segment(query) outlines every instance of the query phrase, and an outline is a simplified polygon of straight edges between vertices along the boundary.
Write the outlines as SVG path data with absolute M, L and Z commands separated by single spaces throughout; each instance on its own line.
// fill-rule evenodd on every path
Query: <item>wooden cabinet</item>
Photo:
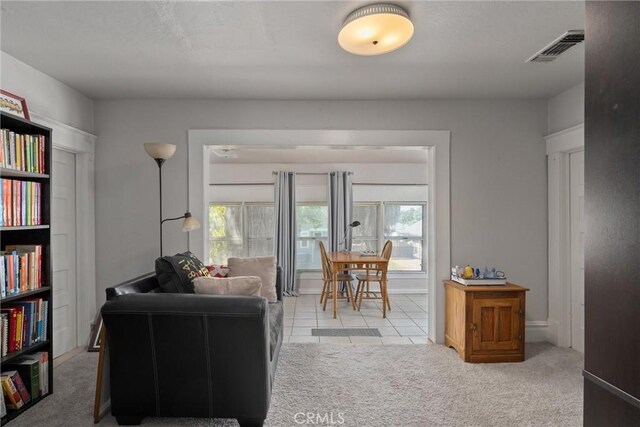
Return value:
M 525 293 L 529 289 L 510 283 L 505 286 L 465 286 L 450 280 L 445 280 L 446 318 L 445 327 L 445 345 L 455 348 L 464 361 L 484 363 L 491 362 L 519 362 L 524 360 L 525 320 Z

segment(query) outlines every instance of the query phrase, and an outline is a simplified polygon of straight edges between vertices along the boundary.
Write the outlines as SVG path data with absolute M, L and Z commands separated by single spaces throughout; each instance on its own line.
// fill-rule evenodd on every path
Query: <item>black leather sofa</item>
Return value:
M 110 365 L 111 411 L 120 425 L 137 425 L 145 417 L 183 417 L 236 418 L 241 426 L 262 426 L 269 410 L 272 386 L 283 336 L 283 310 L 280 272 L 278 268 L 277 281 L 278 302 L 272 304 L 262 297 L 225 296 L 161 293 L 155 274 L 149 274 L 107 289 L 107 301 L 101 310 L 107 337 Z

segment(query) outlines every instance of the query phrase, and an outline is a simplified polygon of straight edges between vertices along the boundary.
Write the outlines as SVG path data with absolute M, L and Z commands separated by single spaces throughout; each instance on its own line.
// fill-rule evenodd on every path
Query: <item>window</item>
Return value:
M 246 207 L 246 217 L 247 239 L 248 247 L 247 256 L 251 257 L 266 256 L 273 255 L 274 251 L 274 237 L 275 229 L 274 205 L 266 205 L 248 204 Z
M 352 251 L 374 251 L 379 253 L 385 240 L 393 240 L 393 252 L 389 267 L 389 271 L 426 271 L 423 256 L 423 250 L 425 242 L 424 229 L 425 204 L 417 202 L 411 203 L 363 202 L 354 204 L 352 219 L 360 221 L 361 225 L 353 229 Z M 274 255 L 275 212 L 273 203 L 227 203 L 225 204 L 211 204 L 209 210 L 209 263 L 226 264 L 228 257 L 244 257 L 265 256 Z M 327 205 L 322 203 L 300 203 L 297 207 L 297 268 L 301 270 L 321 270 L 321 261 L 318 240 L 328 246 L 328 212 Z
M 414 204 L 384 203 L 384 239 L 393 241 L 393 248 L 392 257 L 389 264 L 389 270 L 414 271 L 422 271 L 424 239 L 423 232 L 424 204 Z
M 323 241 L 326 247 L 328 244 L 328 212 L 327 205 L 321 204 L 300 204 L 296 207 L 297 223 L 297 268 L 302 270 L 315 269 L 321 269 L 321 260 L 318 241 Z
M 216 264 L 226 264 L 228 257 L 266 256 L 273 255 L 274 215 L 274 208 L 272 204 L 247 203 L 238 203 L 234 204 L 210 204 L 209 209 L 209 263 Z
M 352 250 L 361 252 L 370 251 L 378 252 L 379 241 L 378 234 L 378 216 L 379 204 L 375 203 L 354 203 L 353 210 L 352 219 L 360 221 L 361 225 L 357 227 L 353 228 L 352 237 Z

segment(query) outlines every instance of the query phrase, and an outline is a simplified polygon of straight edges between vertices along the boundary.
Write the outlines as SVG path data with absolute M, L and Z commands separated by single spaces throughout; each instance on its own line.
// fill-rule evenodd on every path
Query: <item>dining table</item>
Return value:
M 333 308 L 333 319 L 337 318 L 337 309 L 338 275 L 346 271 L 363 270 L 368 276 L 370 272 L 380 272 L 381 276 L 381 295 L 386 296 L 387 278 L 387 273 L 389 260 L 377 254 L 372 254 L 354 251 L 327 252 L 327 259 L 331 267 Z M 384 298 L 383 301 L 383 318 L 386 318 L 387 305 Z

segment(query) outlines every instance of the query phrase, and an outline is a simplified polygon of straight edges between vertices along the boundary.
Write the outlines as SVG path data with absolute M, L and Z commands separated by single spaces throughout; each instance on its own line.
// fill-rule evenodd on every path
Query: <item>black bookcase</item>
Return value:
M 48 128 L 9 114 L 0 112 L 0 127 L 21 134 L 44 135 L 45 143 L 44 157 L 45 161 L 45 174 L 26 172 L 0 167 L 0 177 L 15 180 L 38 182 L 42 184 L 41 191 L 40 209 L 41 215 L 41 225 L 27 226 L 0 226 L 0 247 L 3 251 L 7 245 L 42 245 L 42 282 L 40 288 L 14 295 L 8 295 L 2 298 L 0 305 L 4 308 L 6 304 L 16 302 L 26 298 L 41 298 L 48 301 L 47 322 L 47 340 L 40 342 L 28 347 L 12 352 L 1 358 L 1 367 L 13 361 L 19 357 L 37 352 L 48 352 L 48 393 L 31 401 L 18 410 L 7 409 L 7 415 L 1 419 L 3 425 L 10 420 L 36 405 L 53 392 L 53 304 L 52 297 L 53 293 L 51 251 L 51 195 L 52 149 L 52 131 Z

